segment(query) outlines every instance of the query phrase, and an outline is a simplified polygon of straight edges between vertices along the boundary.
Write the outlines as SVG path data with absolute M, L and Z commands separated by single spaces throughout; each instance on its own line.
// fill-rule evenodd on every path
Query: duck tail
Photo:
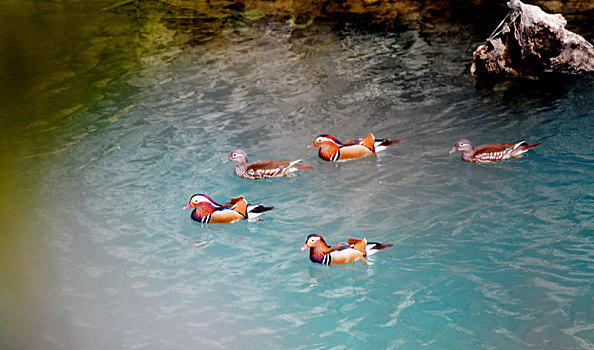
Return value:
M 514 144 L 511 154 L 512 157 L 516 157 L 523 156 L 528 150 L 536 147 L 540 145 L 541 145 L 541 143 L 529 144 L 525 141 L 521 141 Z
M 384 150 L 389 146 L 397 144 L 401 142 L 401 140 L 399 139 L 394 140 L 382 139 L 376 139 L 375 142 L 375 153 L 380 152 Z
M 247 212 L 252 215 L 249 216 L 256 216 L 268 211 L 274 209 L 274 206 L 268 206 L 270 207 L 265 206 L 261 203 L 260 203 L 255 205 L 252 204 L 248 204 L 247 211 Z
M 302 164 L 297 164 L 293 167 L 299 170 L 313 170 L 314 168 L 313 166 Z
M 379 251 L 384 250 L 390 248 L 394 246 L 394 244 L 384 244 L 377 242 L 368 242 L 366 248 L 366 255 L 368 256 L 373 254 Z
M 289 164 L 286 168 L 294 169 L 299 170 L 313 170 L 314 168 L 315 167 L 308 165 L 300 164 L 298 163 L 302 162 L 302 159 L 298 159 L 298 160 L 291 161 Z
M 401 139 L 392 140 L 384 139 L 377 139 L 375 140 L 376 144 L 376 147 L 382 146 L 386 146 L 385 147 L 400 143 L 401 141 Z
M 536 143 L 534 144 L 527 144 L 523 147 L 526 149 L 529 149 L 534 148 L 542 144 L 540 143 Z

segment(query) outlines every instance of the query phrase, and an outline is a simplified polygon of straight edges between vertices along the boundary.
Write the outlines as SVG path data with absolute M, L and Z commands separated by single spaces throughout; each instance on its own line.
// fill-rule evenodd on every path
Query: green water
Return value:
M 452 18 L 421 30 L 404 29 L 364 30 L 360 26 L 317 23 L 299 31 L 282 22 L 255 22 L 224 29 L 212 40 L 197 39 L 187 28 L 135 11 L 101 11 L 105 3 L 2 2 L 1 71 L 0 205 L 1 209 L 0 341 L 2 348 L 85 349 L 128 348 L 309 348 L 586 349 L 594 347 L 593 284 L 594 280 L 593 201 L 593 77 L 547 79 L 480 85 L 469 74 L 470 54 L 501 20 Z M 204 226 L 192 221 L 183 207 L 193 193 L 206 193 L 219 202 L 243 193 L 249 200 L 275 206 L 260 222 Z M 371 269 L 362 263 L 329 267 L 313 265 L 299 249 L 308 234 L 316 232 L 333 244 L 353 235 L 396 245 L 373 256 Z M 338 164 L 323 162 L 308 146 L 317 134 L 328 133 L 345 140 L 367 134 L 404 140 L 375 158 Z M 317 168 L 293 178 L 250 181 L 234 176 L 231 164 L 222 164 L 230 149 L 244 148 L 252 160 L 271 158 L 301 159 Z M 468 164 L 447 152 L 462 136 L 478 144 L 524 140 L 543 143 L 522 159 L 487 165 Z

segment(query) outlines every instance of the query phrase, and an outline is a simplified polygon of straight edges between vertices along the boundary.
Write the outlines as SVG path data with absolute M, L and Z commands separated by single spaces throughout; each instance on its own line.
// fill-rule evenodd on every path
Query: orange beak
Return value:
M 306 242 L 301 249 L 301 251 L 303 251 L 309 248 L 308 244 Z
M 308 148 L 308 149 L 311 148 L 316 147 L 315 142 L 316 141 L 312 142 L 313 143 L 309 145 Z

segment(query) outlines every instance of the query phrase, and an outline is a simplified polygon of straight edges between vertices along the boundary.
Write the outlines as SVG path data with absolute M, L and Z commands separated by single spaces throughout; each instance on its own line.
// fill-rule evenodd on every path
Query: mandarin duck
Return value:
M 302 160 L 300 159 L 292 161 L 284 160 L 259 160 L 249 164 L 247 155 L 242 149 L 235 149 L 230 152 L 224 163 L 231 161 L 235 161 L 236 163 L 234 170 L 235 174 L 241 177 L 249 179 L 260 179 L 281 176 L 291 177 L 296 175 L 291 173 L 300 170 L 311 170 L 315 168 L 312 166 L 299 164 Z
M 362 158 L 368 156 L 376 156 L 376 153 L 385 150 L 388 146 L 400 143 L 401 140 L 376 139 L 373 134 L 369 133 L 367 136 L 361 139 L 353 140 L 345 142 L 341 142 L 334 137 L 326 134 L 323 134 L 316 137 L 312 144 L 307 148 L 320 147 L 318 154 L 320 158 L 329 161 L 339 161 Z
M 468 139 L 459 139 L 449 153 L 453 153 L 457 151 L 461 151 L 463 160 L 468 162 L 475 163 L 490 162 L 504 160 L 511 158 L 517 158 L 521 156 L 525 156 L 525 152 L 532 148 L 539 146 L 542 143 L 529 144 L 524 141 L 520 141 L 515 143 L 506 143 L 486 144 L 475 147 L 473 145 Z
M 257 221 L 262 219 L 254 219 L 265 212 L 273 209 L 275 207 L 266 207 L 262 204 L 248 204 L 244 197 L 233 197 L 230 202 L 222 203 L 217 203 L 208 196 L 203 194 L 196 194 L 191 197 L 189 202 L 183 209 L 195 208 L 191 214 L 191 218 L 196 221 L 203 223 L 229 223 L 242 220 Z
M 306 239 L 306 241 L 301 250 L 310 249 L 309 257 L 312 262 L 327 265 L 332 265 L 352 262 L 360 259 L 371 265 L 366 259 L 366 257 L 382 250 L 392 247 L 394 244 L 383 244 L 376 242 L 369 242 L 365 239 L 348 238 L 348 242 L 340 243 L 328 246 L 322 236 L 318 234 L 310 234 Z

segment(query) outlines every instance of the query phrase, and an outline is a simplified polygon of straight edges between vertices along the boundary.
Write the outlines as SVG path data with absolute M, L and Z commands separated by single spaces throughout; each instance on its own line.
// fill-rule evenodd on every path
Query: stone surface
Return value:
M 487 39 L 487 43 L 478 47 L 474 52 L 471 73 L 477 76 L 492 75 L 514 76 L 547 72 L 557 72 L 575 74 L 594 71 L 594 46 L 581 36 L 565 29 L 566 21 L 561 14 L 547 14 L 537 6 L 524 4 L 518 0 L 511 0 L 508 4 L 510 11 L 492 35 Z

